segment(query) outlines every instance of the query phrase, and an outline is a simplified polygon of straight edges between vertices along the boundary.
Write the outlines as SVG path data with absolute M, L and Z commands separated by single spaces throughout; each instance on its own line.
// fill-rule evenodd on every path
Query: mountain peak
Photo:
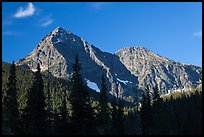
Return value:
M 39 62 L 41 66 L 41 71 L 46 71 L 48 67 L 48 59 L 50 59 L 50 71 L 52 75 L 56 77 L 69 78 L 72 71 L 71 65 L 74 61 L 76 53 L 78 53 L 82 68 L 82 75 L 90 81 L 100 85 L 100 81 L 101 73 L 106 74 L 108 89 L 112 94 L 116 94 L 113 92 L 121 86 L 122 89 L 120 94 L 128 95 L 134 95 L 135 88 L 141 89 L 145 89 L 147 82 L 151 87 L 151 91 L 156 86 L 164 93 L 175 88 L 179 89 L 188 88 L 192 86 L 196 85 L 200 82 L 202 77 L 201 75 L 202 69 L 197 67 L 191 66 L 185 66 L 180 63 L 171 60 L 154 53 L 148 49 L 142 46 L 131 46 L 123 48 L 119 50 L 113 55 L 106 52 L 102 52 L 101 50 L 94 46 L 90 46 L 87 41 L 76 35 L 66 30 L 61 27 L 57 27 L 41 41 L 35 49 L 25 58 L 20 60 L 16 65 L 23 65 L 24 69 L 36 70 L 37 62 Z M 119 87 L 118 82 L 120 85 Z
M 53 33 L 55 33 L 66 32 L 66 30 L 61 27 L 58 27 L 54 29 Z
M 132 47 L 127 47 L 127 49 L 134 50 L 148 50 L 148 49 L 142 46 L 130 46 Z
M 57 31 L 63 30 L 67 31 L 65 29 L 60 26 L 57 27 L 53 30 Z
M 123 51 L 151 51 L 146 48 L 142 46 L 128 46 L 130 47 L 126 47 L 122 48 L 115 52 L 115 54 L 116 54 Z
M 68 31 L 65 29 L 59 26 L 60 27 L 55 28 L 51 33 L 49 36 L 49 40 L 50 39 L 52 44 L 54 45 L 61 42 L 61 43 L 69 40 L 70 39 L 74 39 L 71 37 L 75 37 L 73 36 L 74 34 L 72 32 Z
M 69 31 L 68 31 L 65 29 L 59 26 L 55 28 L 52 32 L 53 35 L 57 35 L 60 34 L 60 35 L 73 34 Z

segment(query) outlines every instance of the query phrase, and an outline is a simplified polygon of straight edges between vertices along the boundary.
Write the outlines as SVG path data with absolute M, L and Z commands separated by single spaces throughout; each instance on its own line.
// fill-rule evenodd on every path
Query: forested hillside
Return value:
M 76 59 L 73 65 L 73 73 L 69 81 L 54 77 L 49 74 L 49 84 L 48 81 L 48 72 L 41 73 L 39 67 L 37 72 L 26 71 L 17 66 L 2 62 L 2 130 L 2 134 L 74 134 L 125 134 L 129 135 L 148 134 L 185 135 L 192 134 L 202 134 L 202 85 L 190 91 L 178 92 L 161 97 L 157 88 L 154 89 L 154 94 L 150 94 L 148 85 L 143 94 L 141 100 L 141 106 L 138 104 L 132 105 L 128 105 L 114 96 L 111 102 L 107 95 L 106 82 L 102 75 L 101 82 L 101 89 L 100 93 L 90 90 L 84 83 L 83 79 L 80 74 L 80 61 Z M 14 121 L 18 124 L 13 125 Z M 47 94 L 49 90 L 51 94 Z M 40 125 L 37 121 L 41 121 Z M 15 92 L 17 93 L 15 97 Z

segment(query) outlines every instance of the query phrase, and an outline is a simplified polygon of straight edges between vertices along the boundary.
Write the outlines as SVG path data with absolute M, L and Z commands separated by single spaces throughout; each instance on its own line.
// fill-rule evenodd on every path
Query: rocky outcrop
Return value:
M 77 36 L 70 32 L 58 27 L 54 31 L 50 33 L 42 39 L 33 51 L 27 56 L 23 59 L 20 59 L 16 64 L 21 66 L 25 69 L 36 71 L 37 63 L 41 63 L 40 64 L 42 71 L 48 71 L 48 61 L 51 74 L 56 77 L 60 77 L 68 79 L 72 71 L 72 63 L 74 62 L 76 54 L 78 54 L 82 70 L 81 71 L 82 75 L 85 79 L 90 81 L 96 83 L 99 88 L 101 87 L 101 78 L 102 74 L 106 76 L 107 86 L 110 93 L 114 95 L 118 92 L 119 96 L 125 98 L 129 96 L 135 96 L 136 90 L 143 89 L 148 85 L 150 85 L 150 88 L 157 86 L 165 93 L 169 90 L 177 88 L 180 89 L 184 88 L 188 88 L 192 86 L 197 85 L 201 82 L 201 68 L 191 65 L 185 65 L 160 56 L 154 53 L 143 47 L 132 47 L 124 48 L 118 51 L 114 54 L 102 51 L 95 46 L 91 45 L 81 37 Z
M 92 82 L 96 83 L 99 88 L 101 87 L 101 78 L 102 74 L 106 76 L 107 86 L 108 89 L 111 94 L 116 95 L 116 91 L 120 91 L 119 96 L 129 96 L 135 94 L 136 87 L 138 82 L 136 77 L 130 73 L 130 71 L 123 64 L 119 59 L 118 56 L 105 52 L 103 52 L 99 49 L 94 46 L 90 46 L 88 42 L 77 36 L 59 27 L 52 32 L 44 38 L 42 40 L 36 47 L 28 56 L 23 59 L 19 60 L 16 64 L 28 69 L 35 71 L 37 64 L 39 61 L 42 71 L 48 70 L 48 57 L 49 59 L 49 66 L 51 74 L 56 77 L 69 78 L 69 76 L 72 72 L 72 63 L 74 62 L 76 54 L 78 55 L 82 70 L 81 69 L 82 76 Z M 117 80 L 119 79 L 123 80 L 130 81 L 126 83 Z
M 192 87 L 194 87 L 200 83 L 201 83 L 201 76 L 202 72 L 201 68 L 196 66 L 183 64 L 164 57 L 158 55 L 143 47 L 128 47 L 120 50 L 115 53 L 120 59 L 120 60 L 126 67 L 131 73 L 138 77 L 139 84 L 139 88 L 143 89 L 148 85 L 152 88 L 157 86 L 159 89 L 165 93 L 169 91 L 169 90 L 188 89 Z

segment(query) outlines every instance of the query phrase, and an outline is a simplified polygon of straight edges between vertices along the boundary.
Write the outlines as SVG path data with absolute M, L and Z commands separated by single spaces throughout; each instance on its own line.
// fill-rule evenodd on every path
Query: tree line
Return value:
M 55 103 L 56 106 L 59 105 L 59 107 L 55 107 L 55 109 L 50 110 L 48 105 L 50 100 L 46 97 L 49 90 L 45 90 L 42 75 L 40 69 L 40 65 L 37 66 L 37 70 L 34 74 L 34 79 L 33 83 L 31 87 L 27 92 L 27 98 L 25 107 L 19 112 L 19 105 L 17 99 L 16 76 L 16 67 L 13 61 L 10 70 L 7 86 L 7 91 L 4 95 L 3 104 L 3 109 L 2 134 L 34 134 L 38 135 L 43 134 L 84 134 L 116 134 L 121 133 L 122 130 L 118 131 L 118 127 L 123 130 L 123 124 L 117 123 L 118 119 L 123 120 L 123 112 L 122 108 L 118 104 L 118 99 L 114 99 L 112 110 L 108 104 L 108 101 L 106 83 L 104 76 L 102 74 L 102 84 L 99 98 L 98 103 L 95 108 L 91 104 L 91 100 L 88 89 L 85 85 L 82 77 L 80 73 L 81 68 L 79 63 L 78 56 L 76 56 L 75 61 L 72 65 L 73 72 L 71 78 L 71 83 L 69 86 L 69 93 L 60 85 L 61 88 L 57 89 L 53 89 L 63 92 L 61 100 L 61 105 Z M 67 104 L 69 100 L 71 112 L 69 110 Z M 114 130 L 116 132 L 111 132 Z
M 36 72 L 32 74 L 24 72 L 17 75 L 23 77 L 25 76 L 27 81 L 22 81 L 23 78 L 17 78 L 16 73 L 16 67 L 14 61 L 10 67 L 7 83 L 2 83 L 3 87 L 2 96 L 2 134 L 23 134 L 27 135 L 32 134 L 39 135 L 43 134 L 64 135 L 95 135 L 93 134 L 120 135 L 126 134 L 129 135 L 145 135 L 164 134 L 168 135 L 187 134 L 202 134 L 202 89 L 195 89 L 191 92 L 171 94 L 170 96 L 165 98 L 160 96 L 161 91 L 160 91 L 155 87 L 153 93 L 149 91 L 148 85 L 142 93 L 141 102 L 140 108 L 138 102 L 134 107 L 130 106 L 125 106 L 119 98 L 114 96 L 112 101 L 109 100 L 107 94 L 108 94 L 105 77 L 102 74 L 101 81 L 101 90 L 97 98 L 93 97 L 88 88 L 85 84 L 80 73 L 81 69 L 78 56 L 76 56 L 75 61 L 72 65 L 73 72 L 72 73 L 69 82 L 62 79 L 57 79 L 57 80 L 50 78 L 49 81 L 47 75 L 42 74 L 39 63 Z M 6 81 L 4 76 L 2 81 Z M 6 73 L 3 69 L 2 74 Z
M 147 85 L 146 92 L 143 92 L 142 97 L 142 102 L 141 100 L 142 105 L 140 110 L 141 126 L 141 134 L 146 135 L 197 135 L 202 134 L 202 89 L 197 88 L 190 91 L 188 91 L 181 93 L 177 93 L 171 94 L 161 98 L 158 88 L 154 88 L 154 90 L 153 94 L 149 92 L 149 88 Z

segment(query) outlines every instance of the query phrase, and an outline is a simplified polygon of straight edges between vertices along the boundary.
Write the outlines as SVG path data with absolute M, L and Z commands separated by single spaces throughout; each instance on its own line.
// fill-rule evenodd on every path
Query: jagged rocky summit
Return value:
M 126 48 L 123 48 L 115 53 L 117 54 L 115 55 L 119 56 L 120 60 L 126 67 L 130 72 L 138 78 L 139 84 L 139 88 L 145 89 L 143 88 L 147 85 L 150 85 L 150 89 L 156 86 L 160 88 L 159 89 L 165 93 L 169 91 L 170 90 L 176 90 L 189 89 L 198 85 L 201 83 L 202 76 L 202 72 L 201 67 L 199 67 L 192 65 L 185 64 L 178 62 L 176 62 L 170 59 L 166 58 L 154 53 L 147 49 L 143 47 L 130 47 Z
M 101 89 L 101 76 L 103 73 L 106 77 L 107 85 L 108 90 L 110 94 L 115 95 L 117 91 L 120 97 L 127 98 L 130 96 L 135 96 L 137 90 L 140 96 L 141 90 L 145 89 L 147 84 L 150 88 L 152 92 L 152 87 L 158 86 L 162 93 L 166 93 L 170 90 L 179 90 L 188 88 L 199 85 L 201 83 L 202 75 L 202 71 L 201 67 L 190 65 L 186 65 L 169 59 L 158 55 L 143 47 L 131 47 L 123 48 L 119 50 L 114 54 L 102 51 L 96 47 L 90 44 L 82 38 L 58 26 L 54 31 L 45 36 L 36 47 L 29 55 L 15 63 L 25 69 L 35 71 L 39 61 L 42 71 L 48 71 L 48 61 L 49 63 L 49 70 L 53 76 L 68 79 L 72 71 L 72 64 L 74 61 L 76 54 L 78 54 L 80 63 L 82 68 L 81 73 L 90 88 Z

